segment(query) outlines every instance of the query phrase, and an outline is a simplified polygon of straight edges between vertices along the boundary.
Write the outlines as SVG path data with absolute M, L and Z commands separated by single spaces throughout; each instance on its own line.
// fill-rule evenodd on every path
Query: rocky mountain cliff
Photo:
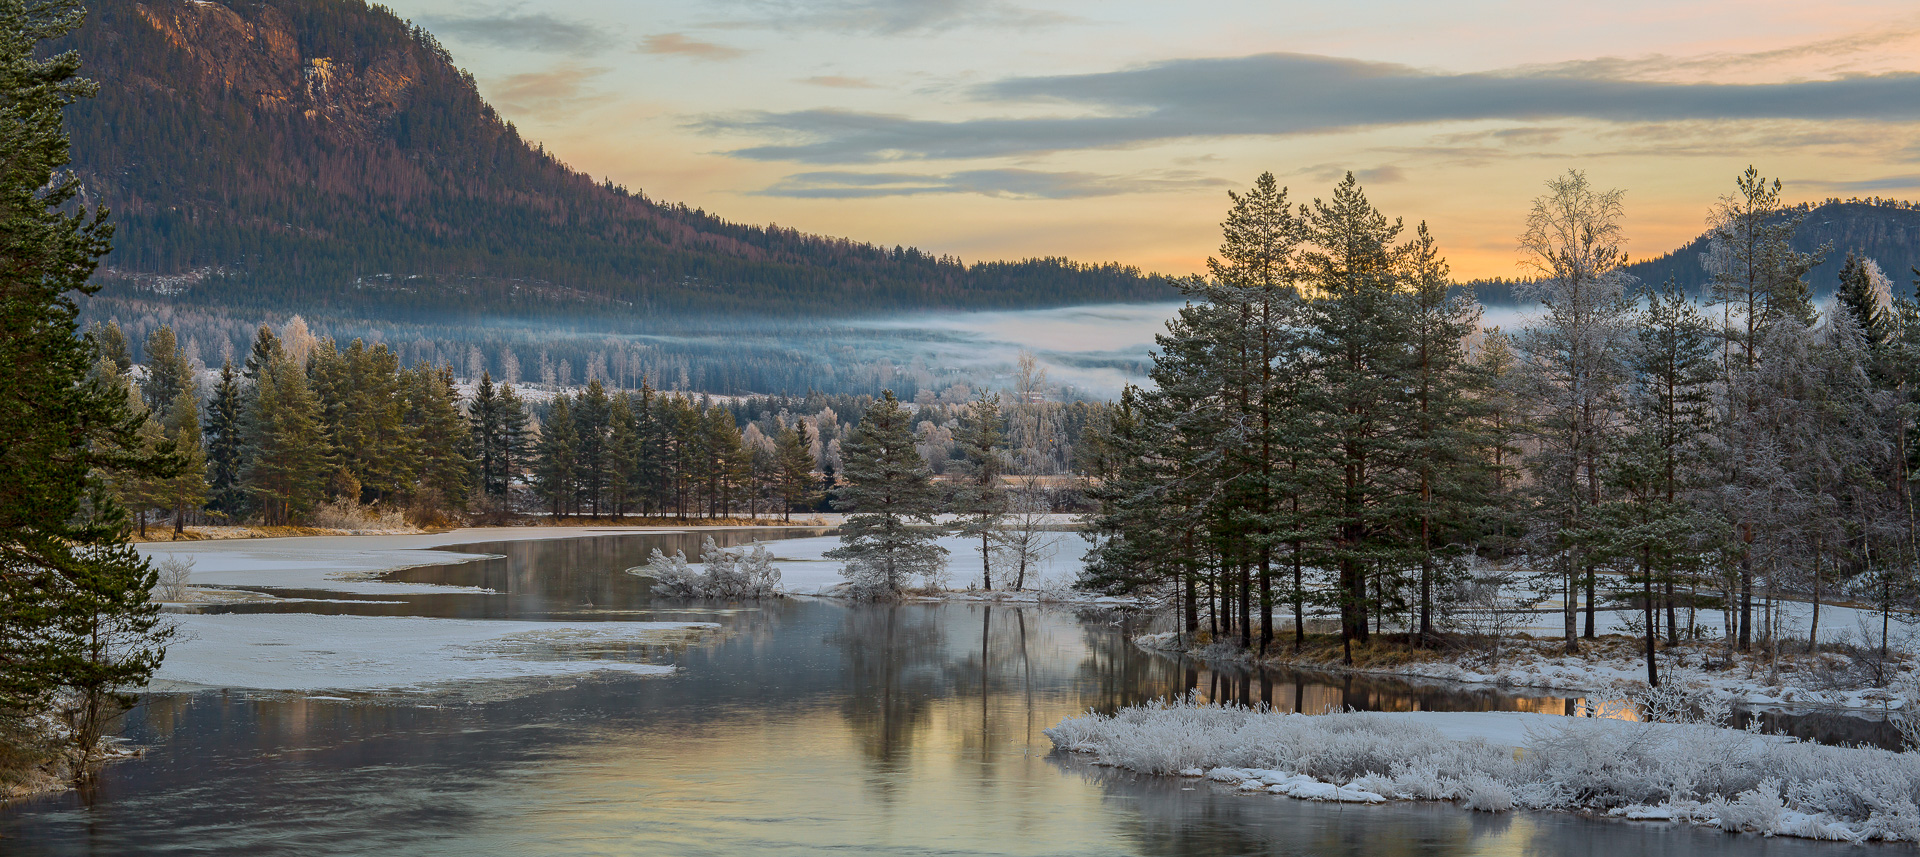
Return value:
M 70 109 L 76 167 L 93 197 L 112 207 L 119 232 L 105 272 L 110 296 L 270 311 L 396 315 L 712 312 L 1046 306 L 1079 302 L 1165 299 L 1172 294 L 1165 281 L 1118 265 L 1090 266 L 1052 259 L 970 265 L 917 251 L 739 224 L 590 178 L 526 141 L 486 101 L 431 34 L 359 0 L 93 0 L 87 25 L 68 40 L 102 91 Z

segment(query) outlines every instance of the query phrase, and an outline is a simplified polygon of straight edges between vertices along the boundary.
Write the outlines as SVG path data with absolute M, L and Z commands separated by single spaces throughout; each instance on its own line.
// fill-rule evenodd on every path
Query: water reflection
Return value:
M 1546 853 L 1711 853 L 1739 842 L 1746 853 L 1839 853 L 1837 847 L 1555 816 L 1482 816 L 1445 806 L 1342 807 L 1228 794 L 1192 781 L 1137 777 L 1053 755 L 1042 731 L 1067 715 L 1186 693 L 1312 712 L 1337 707 L 1484 709 L 1565 704 L 1562 699 L 1240 670 L 1148 654 L 1129 644 L 1123 628 L 1050 610 L 958 605 L 855 606 L 805 598 L 752 607 L 655 602 L 622 570 L 652 546 L 628 543 L 519 543 L 471 547 L 507 559 L 408 571 L 408 578 L 501 588 L 507 596 L 428 596 L 407 605 L 420 612 L 467 609 L 516 618 L 647 615 L 719 621 L 724 629 L 706 642 L 668 653 L 682 670 L 674 677 L 559 679 L 512 698 L 434 696 L 405 704 L 212 691 L 155 696 L 131 717 L 126 734 L 149 753 L 107 769 L 93 801 L 67 794 L 0 808 L 0 853 L 28 855 L 214 853 L 277 854 L 1101 854 L 1407 854 Z

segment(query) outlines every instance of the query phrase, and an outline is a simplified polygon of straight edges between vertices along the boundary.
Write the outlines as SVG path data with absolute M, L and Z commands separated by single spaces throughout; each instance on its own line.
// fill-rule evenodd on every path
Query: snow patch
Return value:
M 285 691 L 418 689 L 450 683 L 579 675 L 603 671 L 648 675 L 671 673 L 674 667 L 627 660 L 625 648 L 637 644 L 676 642 L 719 626 L 709 623 L 621 622 L 538 622 L 309 614 L 189 614 L 172 617 L 179 632 L 155 678 L 156 683 Z

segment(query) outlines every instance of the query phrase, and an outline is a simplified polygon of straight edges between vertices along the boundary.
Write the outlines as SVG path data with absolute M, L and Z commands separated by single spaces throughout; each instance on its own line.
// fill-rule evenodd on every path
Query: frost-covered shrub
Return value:
M 1731 800 L 1715 798 L 1712 802 L 1718 816 L 1720 827 L 1730 832 L 1741 832 L 1745 831 L 1771 833 L 1778 827 L 1785 807 L 1780 795 L 1780 783 L 1776 780 L 1769 778 Z
M 720 549 L 709 536 L 703 543 L 701 569 L 695 569 L 679 550 L 669 559 L 657 548 L 652 551 L 648 565 L 629 570 L 634 573 L 655 579 L 653 593 L 667 597 L 710 598 L 736 600 L 775 598 L 780 595 L 778 586 L 781 575 L 778 569 L 772 567 L 772 556 L 762 544 L 750 548 Z
M 160 600 L 177 602 L 187 600 L 188 596 L 187 588 L 195 561 L 189 557 L 170 556 L 155 564 L 158 578 L 154 593 Z
M 1824 839 L 1920 841 L 1920 755 L 1856 747 L 1833 747 L 1699 724 L 1668 724 L 1570 717 L 1529 735 L 1518 753 L 1477 740 L 1454 741 L 1421 724 L 1357 711 L 1313 716 L 1198 704 L 1189 698 L 1066 719 L 1047 733 L 1059 750 L 1093 755 L 1095 762 L 1147 773 L 1206 772 L 1210 778 L 1243 785 L 1250 779 L 1303 777 L 1355 793 L 1372 793 L 1399 800 L 1450 800 L 1475 810 L 1496 812 L 1514 808 L 1609 811 L 1626 817 L 1689 820 L 1733 830 Z M 1295 784 L 1277 793 L 1300 796 L 1319 792 Z
M 1701 723 L 1724 727 L 1730 722 L 1732 713 L 1730 700 L 1720 697 L 1705 689 L 1685 687 L 1670 681 L 1657 687 L 1638 685 L 1628 691 L 1627 696 L 1641 719 L 1648 722 L 1669 723 Z

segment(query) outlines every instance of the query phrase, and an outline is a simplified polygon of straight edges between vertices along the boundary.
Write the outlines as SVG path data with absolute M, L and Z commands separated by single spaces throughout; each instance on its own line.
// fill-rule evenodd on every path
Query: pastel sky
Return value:
M 1323 194 L 1349 169 L 1388 215 L 1430 222 L 1460 276 L 1514 276 L 1523 213 L 1546 179 L 1571 167 L 1627 192 L 1630 253 L 1659 256 L 1700 232 L 1708 208 L 1748 163 L 1785 180 L 1790 201 L 1846 196 L 1920 196 L 1920 8 L 1913 0 L 1631 0 L 1582 4 L 1533 0 L 1254 0 L 1208 3 L 1053 0 L 680 0 L 567 0 L 490 6 L 459 0 L 388 0 L 397 13 L 429 27 L 520 130 L 580 170 L 730 218 L 981 260 L 1046 255 L 1124 262 L 1171 274 L 1198 271 L 1216 245 L 1227 192 L 1271 170 L 1299 201 Z

